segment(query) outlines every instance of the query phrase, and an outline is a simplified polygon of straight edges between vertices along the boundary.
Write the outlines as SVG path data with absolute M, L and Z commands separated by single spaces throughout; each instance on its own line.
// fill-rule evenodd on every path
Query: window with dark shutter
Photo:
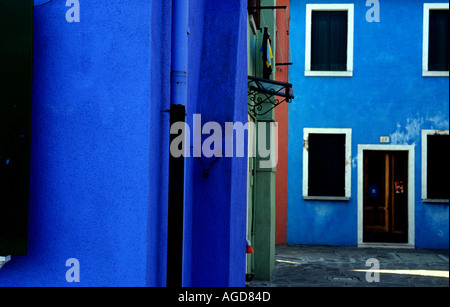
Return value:
M 449 174 L 449 160 L 448 158 L 450 154 L 449 146 L 450 142 L 450 135 L 428 135 L 427 146 L 427 199 L 449 199 L 449 191 L 450 182 L 448 174 Z
M 346 134 L 310 134 L 308 144 L 309 157 L 308 166 L 308 196 L 341 197 L 345 197 L 345 154 Z
M 32 81 L 32 54 L 33 32 L 33 0 L 0 0 L 0 7 L 0 141 L 0 256 L 15 255 L 25 255 L 27 243 L 30 149 L 31 119 Z
M 429 23 L 429 53 L 428 61 L 429 59 L 428 68 L 429 71 L 449 71 L 449 10 L 430 10 Z
M 311 70 L 316 71 L 347 71 L 348 18 L 348 11 L 312 11 L 311 56 Z

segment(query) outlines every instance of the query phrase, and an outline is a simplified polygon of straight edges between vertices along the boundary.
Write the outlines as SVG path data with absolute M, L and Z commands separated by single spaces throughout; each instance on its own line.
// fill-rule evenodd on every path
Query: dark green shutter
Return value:
M 427 162 L 427 198 L 432 199 L 449 199 L 449 188 L 450 184 L 449 175 L 449 158 L 450 152 L 449 148 L 450 144 L 450 135 L 428 135 Z
M 343 134 L 310 134 L 308 144 L 309 157 L 308 176 L 308 196 L 330 196 L 345 197 L 345 148 L 346 136 Z
M 33 0 L 0 0 L 0 7 L 0 255 L 25 255 L 27 239 L 30 155 L 31 113 L 32 87 L 32 54 L 33 32 Z
M 449 10 L 430 10 L 429 29 L 429 71 L 449 71 Z
M 311 48 L 311 69 L 314 71 L 325 71 L 329 70 L 329 52 L 330 48 L 329 44 L 330 42 L 329 19 L 329 12 L 313 11 L 312 14 L 312 25 Z
M 311 69 L 314 71 L 347 71 L 347 54 L 348 32 L 348 11 L 312 11 L 311 54 Z

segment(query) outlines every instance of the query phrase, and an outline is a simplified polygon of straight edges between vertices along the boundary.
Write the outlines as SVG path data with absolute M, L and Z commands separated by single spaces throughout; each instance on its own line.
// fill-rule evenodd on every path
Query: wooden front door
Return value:
M 363 242 L 396 243 L 408 243 L 408 152 L 402 151 L 364 151 L 364 158 L 363 217 Z

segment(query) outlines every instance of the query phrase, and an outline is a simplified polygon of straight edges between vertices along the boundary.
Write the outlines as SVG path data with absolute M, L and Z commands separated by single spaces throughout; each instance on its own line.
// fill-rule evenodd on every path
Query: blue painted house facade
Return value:
M 0 270 L 0 286 L 166 286 L 170 267 L 174 265 L 168 252 L 169 152 L 171 94 L 172 86 L 174 44 L 173 27 L 179 22 L 174 12 L 183 1 L 74 1 L 55 0 L 51 1 L 34 1 L 33 94 L 30 195 L 27 256 L 13 256 Z M 246 210 L 246 190 L 247 158 L 222 158 L 213 163 L 204 157 L 196 158 L 191 156 L 184 161 L 184 210 L 181 228 L 182 240 L 182 264 L 177 273 L 183 286 L 245 286 Z M 195 0 L 186 5 L 187 26 L 181 29 L 186 45 L 185 98 L 186 121 L 191 128 L 194 114 L 201 114 L 202 122 L 247 122 L 247 1 L 212 1 Z M 79 283 L 67 278 L 67 273 L 74 274 L 73 259 L 77 260 Z M 204 167 L 208 168 L 209 178 L 204 177 Z
M 287 244 L 356 246 L 388 245 L 421 248 L 449 249 L 448 148 L 449 115 L 448 28 L 448 2 L 415 0 L 409 1 L 331 1 L 327 0 L 295 1 L 291 2 L 291 44 L 296 65 L 290 69 L 290 80 L 296 89 L 296 104 L 291 105 L 289 117 L 289 142 Z

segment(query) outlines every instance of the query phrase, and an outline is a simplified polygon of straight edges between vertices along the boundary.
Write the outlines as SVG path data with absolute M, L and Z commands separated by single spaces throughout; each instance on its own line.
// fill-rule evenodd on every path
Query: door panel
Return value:
M 363 221 L 364 241 L 369 242 L 407 243 L 408 239 L 407 235 L 408 231 L 408 200 L 407 195 L 408 185 L 408 152 L 366 151 L 364 154 L 364 193 L 363 197 L 364 205 Z
M 396 152 L 392 157 L 392 170 L 393 168 L 392 183 L 393 187 L 392 194 L 392 208 L 391 227 L 394 240 L 407 242 L 408 224 L 408 183 L 408 154 L 404 152 Z
M 366 153 L 364 163 L 365 171 L 365 175 L 364 182 L 365 186 L 364 191 L 366 192 L 364 195 L 364 229 L 373 232 L 388 232 L 388 206 L 389 204 L 386 200 L 387 191 L 386 190 L 386 159 L 384 154 L 380 154 Z

